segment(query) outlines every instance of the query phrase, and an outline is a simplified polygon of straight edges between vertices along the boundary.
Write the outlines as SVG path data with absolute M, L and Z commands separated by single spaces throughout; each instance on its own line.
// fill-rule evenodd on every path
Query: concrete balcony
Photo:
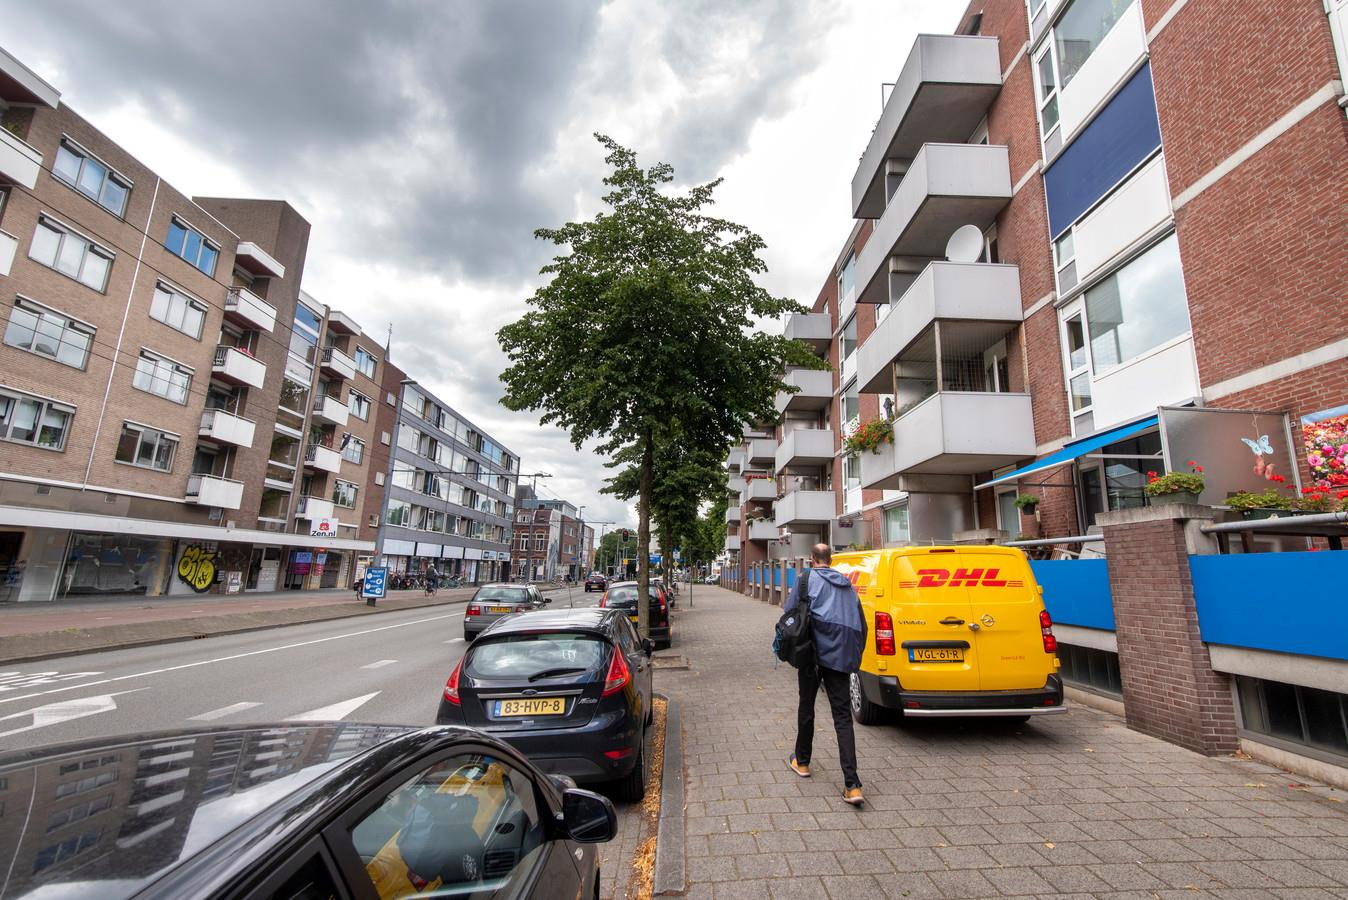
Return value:
M 185 496 L 187 502 L 200 505 L 228 509 L 239 509 L 241 505 L 244 482 L 208 475 L 193 474 L 189 476 Z
M 218 443 L 244 448 L 251 448 L 255 432 L 255 423 L 251 420 L 238 416 L 221 409 L 208 408 L 203 412 L 199 430 L 199 437 Z
M 328 317 L 328 331 L 349 335 L 358 336 L 362 333 L 360 326 L 349 316 L 339 310 L 330 310 Z
M 1002 85 L 998 41 L 995 37 L 919 34 L 898 77 L 852 180 L 852 201 L 855 218 L 878 218 L 885 209 L 886 189 L 888 161 L 896 161 L 899 168 L 915 157 L 923 144 L 965 142 L 979 125 Z
M 832 327 L 829 315 L 825 313 L 792 314 L 786 320 L 784 334 L 787 338 L 801 341 L 809 345 L 816 354 L 826 355 L 832 340 Z
M 771 438 L 774 432 L 770 426 L 759 424 L 755 424 L 746 427 L 743 431 L 743 436 L 747 441 L 756 438 Z
M 321 369 L 327 374 L 349 380 L 354 378 L 356 370 L 354 360 L 350 357 L 335 347 L 325 347 L 322 352 L 320 360 Z
M 738 473 L 744 468 L 747 457 L 747 452 L 739 448 L 731 451 L 728 457 L 726 467 L 732 473 Z
M 1017 266 L 1002 264 L 935 262 L 927 266 L 897 302 L 895 309 L 879 325 L 859 350 L 857 362 L 859 390 L 866 393 L 893 393 L 892 364 L 901 358 L 938 319 L 959 321 L 962 337 L 980 341 L 979 332 L 986 332 L 986 343 L 990 346 L 1023 318 Z M 973 323 L 983 323 L 987 328 L 979 328 Z
M 29 189 L 33 189 L 42 170 L 43 160 L 42 154 L 36 149 L 4 128 L 0 128 L 0 177 Z
M 305 467 L 325 471 L 331 473 L 338 473 L 341 467 L 342 457 L 340 453 L 334 449 L 317 444 L 309 444 L 306 449 L 305 462 Z
M 741 477 L 732 477 L 727 480 L 727 492 L 731 495 L 732 499 L 737 497 L 742 494 L 746 489 L 746 480 Z
M 224 382 L 246 385 L 257 388 L 262 388 L 265 382 L 267 367 L 262 362 L 234 347 L 218 346 L 215 352 L 212 369 L 213 376 Z
M 728 525 L 737 525 L 741 520 L 741 510 L 739 506 L 728 506 L 726 510 L 725 519 Z
M 296 501 L 295 517 L 311 520 L 332 519 L 335 506 L 331 501 L 311 496 L 302 496 Z
M 776 480 L 768 478 L 757 478 L 748 481 L 746 487 L 742 493 L 743 500 L 747 502 L 771 502 L 777 498 Z
M 13 103 L 28 105 L 41 105 L 54 109 L 58 108 L 61 93 L 4 49 L 0 47 L 0 99 Z
M 1029 394 L 968 392 L 937 392 L 897 419 L 894 424 L 894 443 L 882 445 L 878 453 L 860 453 L 862 487 L 872 489 L 901 489 L 902 476 L 910 474 L 974 474 L 1013 464 L 1036 454 Z
M 787 493 L 774 504 L 774 524 L 776 528 L 788 528 L 809 525 L 820 525 L 830 523 L 836 516 L 836 496 L 830 491 L 817 491 L 798 490 Z
M 772 464 L 777 450 L 778 444 L 776 440 L 771 438 L 756 438 L 748 441 L 747 462 L 752 467 L 765 467 Z
M 822 466 L 831 463 L 834 457 L 834 433 L 827 429 L 796 429 L 787 434 L 776 453 L 774 463 L 774 473 L 779 474 L 793 472 L 801 468 Z
M 235 287 L 229 289 L 225 303 L 225 317 L 230 320 L 249 329 L 270 332 L 274 330 L 277 313 L 275 308 L 245 288 Z
M 255 243 L 248 241 L 238 243 L 235 256 L 235 263 L 257 277 L 272 278 L 285 278 L 285 266 Z
M 727 551 L 739 551 L 741 548 L 741 538 L 737 535 L 727 535 L 725 539 L 724 548 Z
M 783 378 L 783 383 L 800 388 L 796 393 L 779 392 L 776 396 L 775 405 L 779 413 L 789 411 L 813 411 L 821 409 L 829 405 L 833 398 L 833 372 L 825 370 L 795 369 L 787 372 Z
M 930 258 L 945 258 L 947 241 L 958 228 L 969 223 L 985 231 L 1010 200 L 1012 187 L 1006 146 L 955 144 L 925 144 L 917 154 L 856 261 L 857 302 L 884 303 L 904 292 Z
M 0 231 L 0 276 L 9 276 L 19 242 L 17 238 L 5 232 Z
M 323 395 L 315 399 L 313 411 L 315 420 L 321 425 L 332 425 L 343 428 L 347 423 L 349 418 L 349 408 L 335 397 Z
M 779 535 L 777 527 L 774 522 L 770 521 L 756 521 L 749 524 L 748 531 L 748 540 L 752 541 L 761 542 L 778 539 Z

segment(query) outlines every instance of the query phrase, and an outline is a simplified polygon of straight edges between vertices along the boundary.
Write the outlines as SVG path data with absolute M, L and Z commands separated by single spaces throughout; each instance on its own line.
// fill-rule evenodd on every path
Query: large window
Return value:
M 356 349 L 354 359 L 356 369 L 370 379 L 374 379 L 376 371 L 376 358 L 363 348 L 358 346 Z
M 4 343 L 79 369 L 85 368 L 95 332 L 93 327 L 36 303 L 20 298 L 11 312 L 9 323 L 4 336 Z
M 1240 702 L 1242 727 L 1249 731 L 1332 754 L 1337 757 L 1348 756 L 1348 694 L 1238 675 L 1236 679 Z
M 1072 0 L 1053 28 L 1052 40 L 1056 54 L 1061 85 L 1067 86 L 1098 47 L 1114 25 L 1135 0 Z
M 166 358 L 142 349 L 137 363 L 132 385 L 137 389 L 148 392 L 180 404 L 185 404 L 190 390 L 193 374 L 192 370 Z
M 119 462 L 165 472 L 171 471 L 178 444 L 178 438 L 170 434 L 133 423 L 124 423 L 114 458 Z
M 1085 293 L 1085 304 L 1093 367 L 1096 374 L 1139 356 L 1189 331 L 1189 320 L 1176 236 L 1171 235 Z
M 335 505 L 346 508 L 355 508 L 358 492 L 358 484 L 337 480 L 335 483 L 332 500 Z
M 219 254 L 219 247 L 195 229 L 175 217 L 170 222 L 165 242 L 166 249 L 182 258 L 208 276 L 213 278 Z
M 884 510 L 884 538 L 886 545 L 910 541 L 909 514 L 908 505 L 904 503 Z
M 411 504 L 405 501 L 391 500 L 388 504 L 386 520 L 387 525 L 410 527 L 412 510 Z
M 363 457 L 365 449 L 365 441 L 351 436 L 345 443 L 341 452 L 343 458 L 355 464 L 359 464 L 363 461 Z
M 38 223 L 29 253 L 31 258 L 64 274 L 99 292 L 105 291 L 113 257 L 113 253 L 46 217 L 41 217 Z
M 161 282 L 156 285 L 150 308 L 151 317 L 185 334 L 197 339 L 201 337 L 207 307 L 202 302 L 186 296 Z
M 853 315 L 844 326 L 840 337 L 839 360 L 846 360 L 855 352 L 857 345 L 857 319 Z
M 96 158 L 67 140 L 63 140 L 59 146 L 53 170 L 55 176 L 120 218 L 124 214 L 130 190 L 130 183 Z
M 348 403 L 351 414 L 363 421 L 369 421 L 371 406 L 371 401 L 366 397 L 354 391 L 350 391 L 348 395 Z
M 60 451 L 64 449 L 64 445 L 75 410 L 45 399 L 6 390 L 0 392 L 0 440 L 29 444 L 48 449 Z

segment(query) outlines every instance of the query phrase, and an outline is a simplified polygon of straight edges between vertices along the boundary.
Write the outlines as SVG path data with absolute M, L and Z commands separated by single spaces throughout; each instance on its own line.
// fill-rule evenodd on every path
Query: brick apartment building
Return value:
M 593 569 L 594 530 L 580 519 L 580 509 L 567 501 L 537 498 L 529 487 L 521 485 L 513 527 L 512 545 L 515 563 L 514 579 L 518 581 L 544 581 L 569 578 L 579 581 Z
M 1105 512 L 1145 505 L 1147 472 L 1184 471 L 1192 458 L 1208 468 L 1203 503 L 1220 504 L 1230 490 L 1267 488 L 1269 470 L 1302 484 L 1325 473 L 1310 434 L 1348 427 L 1348 228 L 1345 3 L 1252 1 L 1212 4 L 1167 0 L 987 0 L 970 4 L 954 35 L 920 35 L 905 58 L 873 133 L 857 122 L 858 145 L 868 140 L 849 191 L 855 225 L 808 314 L 789 317 L 785 329 L 831 362 L 832 372 L 790 371 L 786 377 L 800 392 L 778 396 L 782 425 L 751 428 L 727 462 L 731 474 L 725 563 L 740 574 L 773 558 L 799 558 L 820 538 L 838 547 L 1081 535 Z M 892 420 L 893 441 L 854 455 L 843 452 L 843 439 L 875 420 Z M 1033 514 L 1016 509 L 1018 494 L 1040 499 Z

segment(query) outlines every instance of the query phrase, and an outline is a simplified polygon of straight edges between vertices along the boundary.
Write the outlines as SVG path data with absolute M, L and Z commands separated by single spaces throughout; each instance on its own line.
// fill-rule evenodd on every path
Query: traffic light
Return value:
M 630 539 L 631 533 L 629 529 L 623 529 L 621 533 L 623 541 L 625 542 Z

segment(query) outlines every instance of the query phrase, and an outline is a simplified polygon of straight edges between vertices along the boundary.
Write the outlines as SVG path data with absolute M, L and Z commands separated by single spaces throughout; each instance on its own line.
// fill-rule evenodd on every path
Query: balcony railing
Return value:
M 335 507 L 332 501 L 312 496 L 301 496 L 296 503 L 295 517 L 312 520 L 321 519 L 332 519 Z
M 218 442 L 244 448 L 251 448 L 256 426 L 253 421 L 233 414 L 222 409 L 208 408 L 203 413 L 198 436 Z
M 320 365 L 325 372 L 348 380 L 354 378 L 356 370 L 354 360 L 336 347 L 327 347 L 322 350 Z
M 832 327 L 828 313 L 807 313 L 805 314 L 793 314 L 788 317 L 784 329 L 784 334 L 787 338 L 801 341 L 809 345 L 816 354 L 826 355 L 832 341 Z
M 774 523 L 777 528 L 790 528 L 806 525 L 821 525 L 829 523 L 836 515 L 836 498 L 832 491 L 795 490 L 787 493 L 774 504 Z
M 775 481 L 769 478 L 757 478 L 748 481 L 742 495 L 745 502 L 755 502 L 774 501 L 778 495 Z
M 336 473 L 340 471 L 342 459 L 341 454 L 332 448 L 317 444 L 309 444 L 306 449 L 305 462 L 306 467 L 319 469 L 331 473 Z
M 775 455 L 774 464 L 774 472 L 778 474 L 801 468 L 822 466 L 831 463 L 834 457 L 834 433 L 828 429 L 797 429 L 787 433 Z
M 254 242 L 248 241 L 242 241 L 236 246 L 235 263 L 256 276 L 267 278 L 284 278 L 286 271 L 285 266 Z
M 777 527 L 772 520 L 765 520 L 751 522 L 748 527 L 748 540 L 761 542 L 778 539 L 779 535 Z
M 750 466 L 759 467 L 766 467 L 772 463 L 777 449 L 777 440 L 770 438 L 756 438 L 748 441 L 747 461 Z
M 741 520 L 741 508 L 736 505 L 731 505 L 726 508 L 725 520 L 729 524 L 738 524 Z
M 226 509 L 239 509 L 241 506 L 244 482 L 203 474 L 193 474 L 189 476 L 185 494 L 185 501 L 195 504 Z
M 314 401 L 314 416 L 322 424 L 330 424 L 340 427 L 347 425 L 349 417 L 349 408 L 337 398 L 327 395 L 320 395 Z
M 833 399 L 833 372 L 825 370 L 794 369 L 786 373 L 782 379 L 785 384 L 800 388 L 796 393 L 779 392 L 776 396 L 775 405 L 779 413 L 796 410 L 817 410 L 826 407 Z
M 1036 447 L 1029 394 L 941 391 L 930 396 L 894 421 L 894 443 L 882 444 L 877 453 L 864 452 L 859 455 L 863 488 L 900 489 L 901 476 L 909 474 L 941 474 L 964 475 L 986 472 L 1035 456 Z
M 42 169 L 43 159 L 42 155 L 38 150 L 4 128 L 0 128 L 0 176 L 31 190 L 35 187 L 39 175 Z
M 225 311 L 226 317 L 251 329 L 269 332 L 273 332 L 277 315 L 276 309 L 253 293 L 242 287 L 229 288 L 225 303 Z
M 267 368 L 265 364 L 239 349 L 231 346 L 218 346 L 215 352 L 212 369 L 213 375 L 223 381 L 247 385 L 253 387 L 260 388 L 264 386 Z

